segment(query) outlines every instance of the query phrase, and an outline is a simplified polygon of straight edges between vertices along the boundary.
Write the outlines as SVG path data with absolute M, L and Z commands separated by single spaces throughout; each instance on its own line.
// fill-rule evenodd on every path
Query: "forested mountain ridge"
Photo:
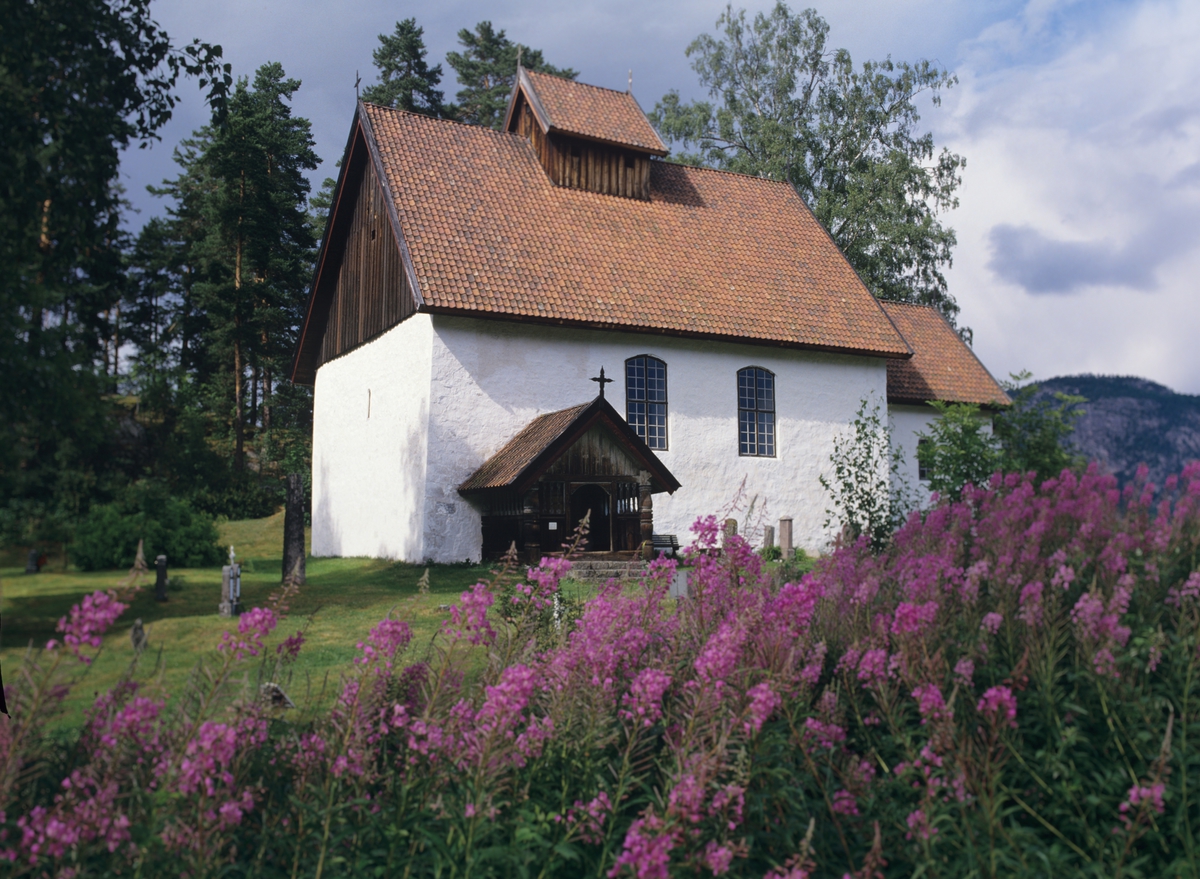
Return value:
M 1041 396 L 1058 392 L 1086 397 L 1072 437 L 1074 446 L 1089 460 L 1098 461 L 1124 484 L 1133 478 L 1139 465 L 1144 463 L 1149 467 L 1149 479 L 1160 486 L 1168 475 L 1179 472 L 1186 463 L 1200 458 L 1200 396 L 1177 393 L 1164 386 L 1142 378 L 1083 374 L 1039 381 Z

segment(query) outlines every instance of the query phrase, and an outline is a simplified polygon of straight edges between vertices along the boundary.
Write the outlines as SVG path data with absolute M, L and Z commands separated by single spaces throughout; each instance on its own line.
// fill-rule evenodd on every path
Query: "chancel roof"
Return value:
M 507 489 L 524 490 L 540 476 L 587 431 L 598 424 L 603 424 L 634 461 L 650 473 L 652 492 L 673 491 L 680 487 L 679 483 L 648 446 L 601 395 L 593 401 L 536 417 L 476 470 L 458 489 L 462 493 Z
M 552 75 L 534 72 L 521 68 L 514 88 L 524 92 L 544 132 L 549 133 L 559 132 L 597 141 L 615 144 L 661 156 L 667 155 L 668 151 L 632 94 L 585 84 Z
M 969 403 L 991 406 L 1009 405 L 1011 401 L 1003 389 L 939 312 L 930 306 L 886 302 L 882 305 L 913 350 L 912 358 L 887 360 L 887 398 L 890 403 L 922 403 L 930 401 Z
M 529 142 L 520 136 L 360 103 L 365 140 L 385 182 L 420 311 L 718 338 L 905 358 L 910 348 L 791 186 L 759 178 L 656 161 L 651 163 L 650 200 L 643 201 L 554 186 L 541 168 Z

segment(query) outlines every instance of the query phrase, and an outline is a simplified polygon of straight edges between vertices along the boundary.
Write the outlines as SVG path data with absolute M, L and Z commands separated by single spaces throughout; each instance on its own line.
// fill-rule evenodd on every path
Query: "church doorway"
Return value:
M 588 543 L 585 551 L 594 552 L 606 552 L 611 550 L 610 518 L 611 514 L 609 493 L 601 486 L 596 484 L 587 484 L 577 488 L 572 492 L 570 501 L 571 529 L 590 511 Z

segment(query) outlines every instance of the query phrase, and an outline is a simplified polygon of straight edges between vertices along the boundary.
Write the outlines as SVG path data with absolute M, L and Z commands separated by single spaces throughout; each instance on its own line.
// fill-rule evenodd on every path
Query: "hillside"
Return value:
M 1200 396 L 1181 394 L 1149 380 L 1133 377 L 1079 375 L 1053 378 L 1039 383 L 1044 393 L 1060 392 L 1081 395 L 1089 401 L 1081 407 L 1085 411 L 1077 422 L 1074 438 L 1075 445 L 1088 459 L 1100 462 L 1124 483 L 1133 478 L 1139 464 L 1144 463 L 1149 467 L 1150 479 L 1160 485 L 1168 475 L 1179 472 L 1186 463 L 1200 458 Z

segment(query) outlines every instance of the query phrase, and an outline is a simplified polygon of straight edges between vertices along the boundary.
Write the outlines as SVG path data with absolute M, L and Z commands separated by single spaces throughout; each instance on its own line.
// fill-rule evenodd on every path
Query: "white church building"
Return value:
M 644 554 L 653 534 L 677 534 L 683 543 L 696 516 L 723 511 L 741 487 L 775 516 L 792 518 L 796 543 L 813 551 L 826 546 L 826 497 L 817 479 L 829 469 L 834 439 L 848 431 L 863 399 L 884 405 L 917 483 L 916 436 L 934 417 L 930 399 L 1003 407 L 1004 391 L 936 310 L 876 301 L 797 194 L 785 183 L 664 162 L 667 151 L 632 95 L 521 70 L 502 132 L 360 103 L 357 108 L 293 366 L 292 381 L 314 386 L 312 550 L 315 555 L 451 562 L 497 555 L 514 542 L 530 556 L 557 550 L 578 519 L 591 510 L 590 551 L 628 557 Z

